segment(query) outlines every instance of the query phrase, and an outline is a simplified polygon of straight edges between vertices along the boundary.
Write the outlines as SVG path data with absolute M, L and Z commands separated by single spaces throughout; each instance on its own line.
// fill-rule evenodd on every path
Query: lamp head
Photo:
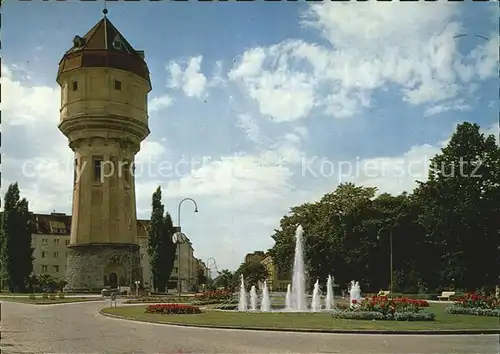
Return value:
M 196 206 L 194 212 L 197 213 L 198 213 L 198 208 Z

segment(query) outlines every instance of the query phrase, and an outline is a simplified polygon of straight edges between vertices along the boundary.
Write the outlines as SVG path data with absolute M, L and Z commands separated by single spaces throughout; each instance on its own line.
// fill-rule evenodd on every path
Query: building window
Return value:
M 45 258 L 46 252 L 42 251 L 41 254 L 41 258 Z
M 115 90 L 120 90 L 122 89 L 122 85 L 121 81 L 115 80 L 114 83 Z
M 174 273 L 176 273 L 177 275 L 178 271 L 178 267 L 174 267 Z
M 53 271 L 54 273 L 58 273 L 59 271 L 59 265 L 54 265 L 53 267 Z
M 103 161 L 102 157 L 94 157 L 93 160 L 93 166 L 94 178 L 94 182 L 101 183 L 102 183 L 102 161 Z
M 77 81 L 73 81 L 72 84 L 72 89 L 73 91 L 77 91 L 78 89 L 78 83 Z
M 70 242 L 70 240 L 65 240 L 65 245 L 68 246 Z
M 122 173 L 125 183 L 125 187 L 130 187 L 130 185 L 131 165 L 129 161 L 126 160 L 121 163 L 121 165 L 122 165 L 120 173 Z
M 59 252 L 54 252 L 54 258 L 58 258 L 59 256 Z
M 42 243 L 43 245 L 47 245 L 48 243 L 48 241 L 45 237 L 43 240 L 42 238 Z
M 59 239 L 55 238 L 57 239 L 54 239 L 54 245 L 59 245 Z
M 48 271 L 48 266 L 46 265 L 42 265 L 42 272 L 45 273 Z
M 140 257 L 142 261 L 144 257 L 144 254 L 141 254 Z

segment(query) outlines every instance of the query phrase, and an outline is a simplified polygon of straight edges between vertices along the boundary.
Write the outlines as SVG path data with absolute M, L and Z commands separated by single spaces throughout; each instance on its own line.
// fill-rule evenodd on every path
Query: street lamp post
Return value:
M 184 234 L 181 233 L 181 208 L 182 204 L 186 201 L 190 201 L 194 206 L 194 212 L 197 213 L 198 211 L 198 207 L 196 202 L 194 199 L 187 197 L 188 198 L 183 198 L 178 204 L 178 213 L 177 218 L 178 216 L 178 221 L 177 225 L 179 230 L 178 229 L 178 234 L 180 234 L 183 236 L 177 237 L 177 242 L 174 241 L 174 243 L 177 243 L 178 247 L 177 251 L 178 253 L 178 274 L 177 278 L 178 284 L 178 294 L 180 298 L 181 296 L 181 291 L 182 293 L 180 277 L 181 273 L 181 250 L 180 245 L 185 242 L 187 238 L 186 238 Z M 189 262 L 188 265 L 189 267 Z
M 390 252 L 390 290 L 389 288 L 390 295 L 390 299 L 392 299 L 393 293 L 393 245 L 392 230 L 392 226 L 389 230 L 389 234 Z M 380 238 L 380 235 L 382 231 L 387 230 L 387 227 L 384 227 L 380 228 L 377 234 L 377 240 L 381 239 Z
M 180 245 L 186 241 L 187 237 L 181 232 L 175 232 L 172 238 L 172 242 L 177 245 L 177 258 L 178 256 L 177 265 L 177 283 L 178 293 L 179 299 L 181 296 L 181 291 L 180 274 L 181 270 L 180 269 Z

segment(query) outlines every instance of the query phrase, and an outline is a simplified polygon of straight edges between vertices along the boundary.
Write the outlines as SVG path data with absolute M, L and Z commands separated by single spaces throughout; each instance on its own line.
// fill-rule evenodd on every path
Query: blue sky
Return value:
M 426 179 L 426 163 L 447 141 L 457 122 L 466 120 L 479 123 L 486 132 L 498 134 L 498 12 L 494 3 L 323 3 L 238 3 L 108 2 L 109 18 L 135 48 L 145 51 L 154 87 L 150 95 L 150 134 L 136 160 L 146 170 L 137 177 L 137 205 L 139 217 L 149 218 L 151 193 L 162 184 L 167 208 L 176 219 L 178 201 L 185 196 L 197 199 L 201 213 L 194 215 L 186 204 L 182 210 L 183 228 L 194 243 L 196 255 L 204 259 L 215 257 L 220 268 L 236 268 L 246 253 L 271 247 L 270 235 L 290 206 L 317 199 L 344 179 L 378 187 L 380 191 L 396 193 L 413 188 L 415 179 Z M 75 35 L 84 35 L 101 17 L 103 2 L 7 2 L 3 6 L 2 74 L 3 148 L 3 186 L 17 179 L 34 212 L 71 212 L 72 157 L 65 138 L 57 129 L 59 93 L 55 80 L 58 62 Z M 182 157 L 191 164 L 168 176 L 157 173 L 161 164 L 179 165 Z M 359 171 L 338 175 L 349 163 Z M 469 36 L 453 38 L 466 32 Z

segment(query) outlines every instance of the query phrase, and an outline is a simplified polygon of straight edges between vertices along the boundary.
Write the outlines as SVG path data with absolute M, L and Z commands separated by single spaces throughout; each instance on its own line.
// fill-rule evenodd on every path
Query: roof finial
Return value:
M 105 18 L 108 12 L 107 7 L 107 2 L 108 1 L 104 0 L 104 10 L 103 8 L 102 12 L 104 16 Z

